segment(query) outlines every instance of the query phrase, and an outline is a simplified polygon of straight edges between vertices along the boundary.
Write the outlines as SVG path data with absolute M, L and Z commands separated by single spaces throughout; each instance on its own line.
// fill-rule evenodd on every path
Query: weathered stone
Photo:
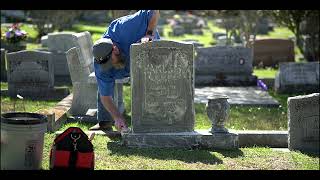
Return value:
M 309 62 L 307 63 L 280 63 L 279 71 L 276 76 L 275 81 L 275 90 L 280 93 L 315 93 L 320 91 L 319 82 L 319 62 Z
M 48 35 L 44 36 L 42 36 L 41 39 L 41 43 L 42 47 L 48 47 Z
M 37 97 L 48 96 L 47 91 L 53 90 L 54 86 L 54 68 L 52 60 L 51 52 L 35 51 L 19 51 L 21 52 L 8 53 L 7 57 L 8 63 L 8 85 L 9 95 L 14 97 L 18 94 L 24 97 Z
M 81 66 L 90 68 L 90 72 L 93 72 L 93 59 L 92 48 L 93 44 L 90 33 L 86 31 L 85 32 L 77 33 L 52 33 L 48 34 L 48 45 L 49 51 L 61 52 L 65 52 L 74 47 L 80 48 L 79 49 L 80 53 L 79 55 Z
M 200 44 L 198 40 L 191 39 L 187 39 L 182 41 L 187 42 L 188 42 L 193 44 L 195 48 L 199 47 L 203 47 L 204 46 L 201 42 Z
M 295 58 L 294 47 L 294 43 L 292 40 L 282 39 L 262 39 L 260 40 L 255 40 L 254 44 L 253 45 L 253 51 L 254 56 L 253 65 L 256 66 L 274 66 L 279 65 L 280 62 L 294 62 Z
M 252 53 L 251 49 L 242 47 L 216 46 L 215 47 L 199 48 L 195 49 L 197 53 L 195 61 L 195 85 L 216 85 L 231 86 L 256 85 L 256 76 L 251 75 L 253 71 L 252 62 Z
M 195 35 L 203 35 L 203 33 L 202 29 L 192 29 L 192 34 Z
M 185 29 L 181 26 L 177 25 L 172 27 L 172 32 L 173 34 L 171 35 L 176 36 L 183 36 L 181 35 L 185 34 Z
M 288 148 L 291 150 L 299 150 L 305 152 L 316 152 L 320 155 L 319 140 L 319 99 L 320 97 L 318 92 L 313 94 L 305 95 L 301 96 L 289 97 L 288 100 L 288 133 L 289 131 L 288 140 Z
M 66 84 L 71 84 L 71 79 L 69 70 L 67 61 L 66 54 L 65 52 L 52 52 L 52 58 L 54 66 L 54 67 L 55 85 Z
M 1 70 L 0 68 L 1 72 L 1 81 L 7 81 L 7 75 L 6 60 L 6 50 L 1 48 Z
M 288 131 L 280 131 L 260 130 L 230 130 L 229 132 L 235 133 L 238 134 L 239 138 L 239 147 L 251 147 L 255 146 L 266 147 L 287 148 L 288 146 Z
M 80 58 L 80 54 L 79 48 L 75 47 L 66 52 L 66 56 L 73 86 L 73 93 L 74 95 L 71 110 L 70 108 L 70 113 L 74 115 L 78 115 L 82 116 L 86 115 L 88 109 L 97 109 L 97 81 L 94 72 L 90 72 L 89 66 L 85 66 L 81 63 Z M 129 78 L 120 79 L 115 81 L 114 94 L 114 100 L 115 104 L 119 109 L 120 113 L 123 113 L 125 111 L 125 107 L 122 94 L 123 94 L 123 83 L 127 83 L 129 80 Z
M 225 95 L 229 97 L 228 101 L 232 107 L 234 105 L 248 106 L 269 107 L 279 107 L 279 102 L 271 96 L 269 94 L 267 91 L 264 91 L 255 86 L 250 86 L 248 87 L 203 87 L 195 88 L 195 95 L 194 102 L 197 103 L 202 103 L 207 104 L 208 100 L 213 93 L 216 95 L 221 95 L 221 96 Z
M 72 48 L 66 52 L 67 65 L 70 75 L 72 82 L 72 83 L 77 82 L 87 82 L 89 76 L 91 72 L 89 67 L 87 66 L 82 66 L 80 57 L 81 55 L 79 48 L 75 47 Z
M 227 100 L 229 98 L 226 96 L 219 96 L 215 95 L 217 96 L 210 96 L 206 105 L 206 111 L 208 116 L 212 123 L 211 133 L 225 133 L 229 131 L 224 127 L 226 122 L 227 121 L 229 116 L 230 106 Z
M 192 131 L 194 124 L 194 108 L 193 104 L 194 88 L 193 76 L 194 74 L 193 60 L 194 56 L 194 48 L 192 44 L 186 43 L 180 43 L 172 41 L 155 41 L 142 44 L 135 44 L 131 45 L 131 70 L 132 102 L 132 127 L 134 133 L 149 132 L 179 132 Z
M 230 149 L 238 149 L 238 135 L 231 133 L 216 133 L 212 134 L 208 131 L 190 131 L 192 132 L 168 133 L 125 133 L 122 135 L 122 139 L 121 143 L 126 146 L 130 147 L 143 148 L 174 148 L 195 149 L 225 149 L 223 150 Z
M 38 113 L 46 115 L 48 118 L 48 125 L 47 129 L 49 132 L 53 132 L 60 128 L 62 125 L 67 119 L 67 113 L 69 110 L 70 109 L 73 96 L 73 94 L 70 94 L 58 103 L 57 104 L 56 106 L 50 109 L 46 110 L 40 110 Z

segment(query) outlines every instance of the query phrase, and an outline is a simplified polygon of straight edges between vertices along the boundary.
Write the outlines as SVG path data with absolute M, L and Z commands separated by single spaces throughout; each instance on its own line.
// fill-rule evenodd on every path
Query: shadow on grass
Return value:
M 107 148 L 111 151 L 111 155 L 118 155 L 127 156 L 134 155 L 147 157 L 152 159 L 171 160 L 178 160 L 183 161 L 187 163 L 196 163 L 198 162 L 206 164 L 221 164 L 224 162 L 219 158 L 217 157 L 209 151 L 205 150 L 187 150 L 183 149 L 161 148 L 130 148 L 122 146 L 119 142 L 113 141 L 111 141 L 107 143 Z
M 314 158 L 319 158 L 320 156 L 320 152 L 309 152 L 299 151 L 300 153 L 308 156 Z
M 225 157 L 236 158 L 244 156 L 244 153 L 239 149 L 235 149 L 237 150 L 216 150 L 214 151 L 221 154 Z

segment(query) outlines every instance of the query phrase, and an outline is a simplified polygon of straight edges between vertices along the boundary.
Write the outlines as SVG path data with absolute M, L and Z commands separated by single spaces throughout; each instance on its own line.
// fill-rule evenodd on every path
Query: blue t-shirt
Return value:
M 126 60 L 125 67 L 124 69 L 118 69 L 112 68 L 107 71 L 103 70 L 99 64 L 94 63 L 95 74 L 97 79 L 99 93 L 103 96 L 111 96 L 113 95 L 115 79 L 121 79 L 130 76 L 130 48 L 131 44 L 139 42 L 141 38 L 145 36 L 148 26 L 150 19 L 152 18 L 153 12 L 152 10 L 141 10 L 133 14 L 121 17 L 111 22 L 109 26 L 107 31 L 104 33 L 103 38 L 110 38 L 115 45 L 119 48 L 121 53 L 125 56 Z M 155 34 L 155 39 L 161 39 L 157 30 Z

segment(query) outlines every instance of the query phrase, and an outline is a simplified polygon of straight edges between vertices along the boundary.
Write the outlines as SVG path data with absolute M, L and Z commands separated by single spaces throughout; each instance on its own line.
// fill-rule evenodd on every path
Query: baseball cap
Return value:
M 105 38 L 101 38 L 94 43 L 92 51 L 94 57 L 94 61 L 99 64 L 103 64 L 107 62 L 111 59 L 112 48 L 113 44 L 111 39 Z

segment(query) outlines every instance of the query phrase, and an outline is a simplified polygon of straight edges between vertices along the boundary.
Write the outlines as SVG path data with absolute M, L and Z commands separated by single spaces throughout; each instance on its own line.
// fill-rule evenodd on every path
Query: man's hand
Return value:
M 122 133 L 123 132 L 128 132 L 129 130 L 127 127 L 123 118 L 118 118 L 120 119 L 115 119 L 115 126 L 117 130 L 118 131 Z
M 99 96 L 101 97 L 101 101 L 105 108 L 108 110 L 115 121 L 115 126 L 117 130 L 117 131 L 122 132 L 128 131 L 128 129 L 125 123 L 125 121 L 123 117 L 119 111 L 118 111 L 117 107 L 113 104 L 112 97 L 110 96 Z
M 141 39 L 141 43 L 149 42 L 153 40 L 155 38 L 153 36 L 147 35 L 142 38 Z

